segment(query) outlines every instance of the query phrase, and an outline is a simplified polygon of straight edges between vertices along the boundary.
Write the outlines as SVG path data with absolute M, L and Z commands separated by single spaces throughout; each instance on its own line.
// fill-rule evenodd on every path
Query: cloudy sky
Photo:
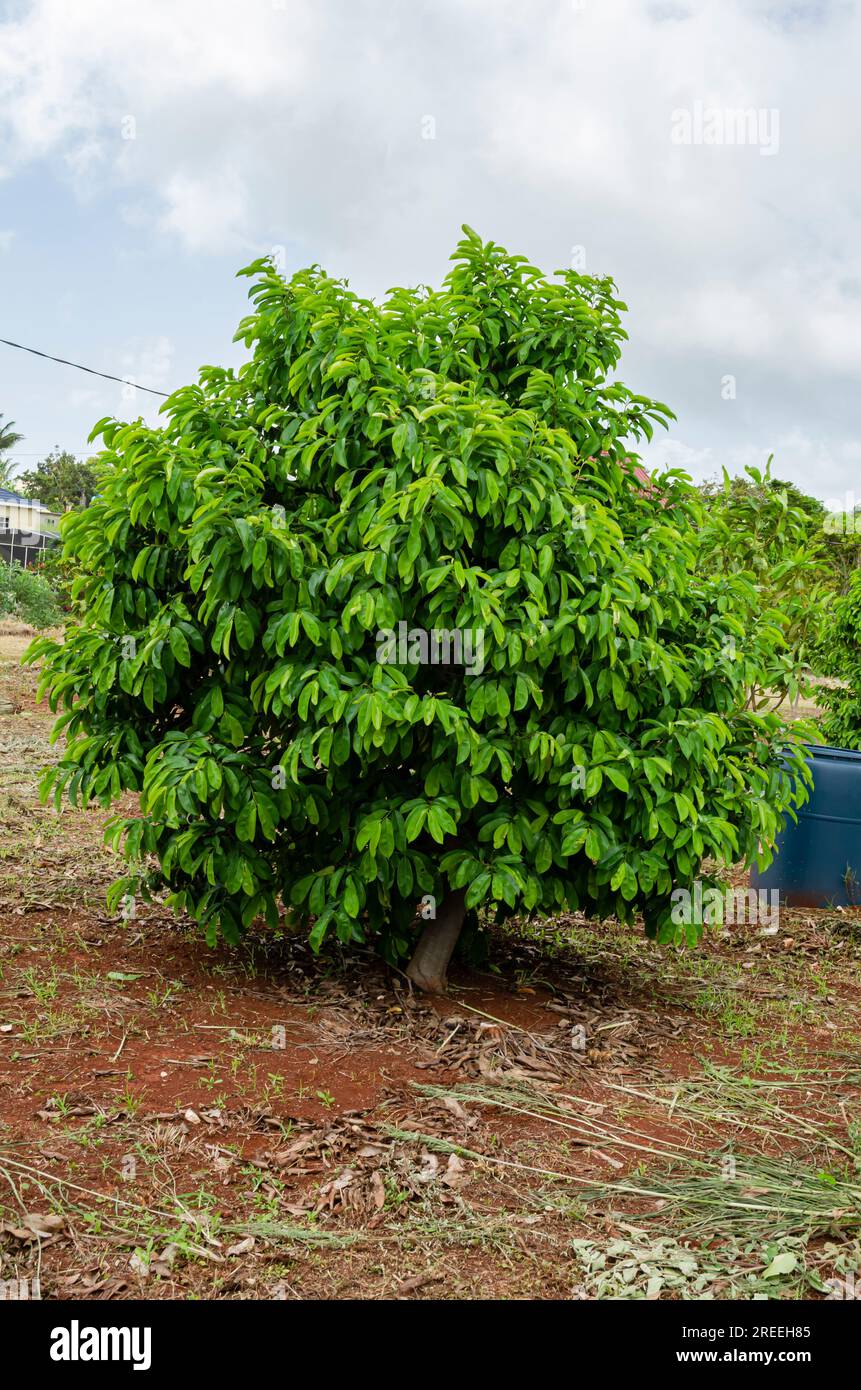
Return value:
M 776 456 L 775 471 L 824 499 L 861 491 L 861 166 L 859 158 L 861 13 L 849 0 L 438 0 L 152 0 L 134 5 L 105 0 L 0 0 L 0 335 L 164 391 L 192 379 L 199 364 L 242 360 L 230 338 L 245 308 L 246 283 L 233 277 L 248 259 L 277 247 L 287 271 L 316 260 L 367 295 L 394 284 L 439 281 L 463 221 L 551 271 L 570 264 L 614 276 L 630 311 L 622 379 L 674 408 L 679 423 L 649 451 L 648 463 L 684 466 L 697 480 Z M 104 414 L 155 419 L 158 400 L 0 346 L 0 411 L 25 433 L 15 463 L 28 468 L 54 444 L 82 452 L 91 424 Z

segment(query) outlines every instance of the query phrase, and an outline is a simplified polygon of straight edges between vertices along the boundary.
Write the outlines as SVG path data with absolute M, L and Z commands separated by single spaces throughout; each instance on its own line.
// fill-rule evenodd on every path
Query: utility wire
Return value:
M 64 365 L 70 366 L 88 373 L 125 385 L 131 385 L 136 389 L 167 398 L 170 393 L 165 392 L 143 386 L 123 378 L 101 372 L 78 363 L 63 359 L 17 343 L 0 338 L 0 343 Z

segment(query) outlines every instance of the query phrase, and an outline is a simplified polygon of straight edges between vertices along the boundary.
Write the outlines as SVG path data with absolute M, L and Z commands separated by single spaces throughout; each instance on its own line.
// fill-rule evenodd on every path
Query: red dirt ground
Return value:
M 860 1191 L 854 1218 L 809 1218 L 802 1235 L 779 1237 L 801 1253 L 794 1274 L 763 1284 L 770 1239 L 755 1226 L 739 1233 L 727 1214 L 705 1239 L 690 1225 L 659 1224 L 664 1200 L 615 1191 L 608 1185 L 670 1170 L 669 1148 L 716 1165 L 718 1152 L 792 1161 L 789 1188 L 811 1172 L 836 1173 L 841 1197 L 858 1190 L 861 925 L 848 913 L 785 913 L 777 937 L 749 926 L 712 936 L 697 952 L 668 952 L 618 924 L 563 918 L 493 936 L 489 973 L 456 970 L 449 998 L 428 1001 L 371 954 L 314 956 L 296 934 L 252 935 L 239 950 L 209 950 L 192 927 L 152 904 L 128 922 L 106 916 L 104 893 L 119 866 L 101 844 L 100 813 L 40 808 L 36 788 L 39 765 L 50 758 L 50 716 L 33 705 L 33 676 L 16 665 L 23 641 L 11 633 L 0 642 L 0 747 L 0 1117 L 0 1280 L 40 1277 L 41 1297 L 564 1298 L 586 1295 L 646 1297 L 649 1261 L 637 1253 L 622 1294 L 607 1294 L 577 1240 L 611 1251 L 645 1244 L 658 1262 L 666 1239 L 696 1256 L 719 1296 L 740 1286 L 782 1297 L 811 1296 L 824 1278 L 859 1264 Z M 777 1120 L 746 1105 L 741 1078 L 817 1129 L 789 1145 Z M 664 1269 L 661 1297 L 702 1296 Z

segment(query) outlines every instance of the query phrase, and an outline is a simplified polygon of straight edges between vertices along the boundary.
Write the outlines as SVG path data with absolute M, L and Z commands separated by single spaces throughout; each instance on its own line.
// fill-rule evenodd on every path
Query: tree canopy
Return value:
M 71 508 L 87 506 L 96 492 L 96 480 L 93 468 L 69 451 L 55 448 L 31 470 L 21 473 L 15 480 L 16 489 L 23 495 L 40 501 L 51 510 L 61 512 Z
M 11 460 L 5 457 L 12 448 L 23 439 L 23 435 L 14 428 L 14 421 L 4 421 L 4 416 L 0 413 L 0 485 L 9 486 L 13 466 Z
M 236 334 L 252 355 L 238 370 L 209 367 L 166 402 L 162 428 L 101 420 L 97 499 L 64 522 L 65 554 L 78 569 L 76 613 L 61 644 L 41 638 L 30 649 L 68 742 L 44 786 L 57 797 L 109 803 L 126 790 L 140 792 L 140 814 L 113 819 L 108 834 L 131 862 L 113 897 L 167 886 L 174 904 L 231 941 L 261 914 L 274 926 L 285 903 L 308 925 L 313 943 L 378 941 L 391 959 L 409 954 L 424 918 L 492 912 L 546 914 L 565 908 L 644 921 L 662 940 L 697 932 L 670 920 L 670 890 L 695 880 L 707 855 L 726 862 L 766 851 L 802 784 L 798 736 L 775 716 L 746 707 L 748 692 L 786 646 L 779 622 L 761 612 L 747 577 L 698 571 L 702 503 L 686 477 L 670 470 L 644 485 L 633 449 L 671 414 L 614 378 L 625 334 L 614 283 L 565 270 L 554 278 L 466 228 L 442 288 L 395 289 L 375 304 L 313 266 L 285 281 L 265 259 L 247 267 L 254 307 Z

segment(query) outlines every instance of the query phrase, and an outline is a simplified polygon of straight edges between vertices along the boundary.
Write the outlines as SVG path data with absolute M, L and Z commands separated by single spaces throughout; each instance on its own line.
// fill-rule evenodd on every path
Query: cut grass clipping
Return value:
M 634 1238 L 607 1243 L 575 1241 L 571 1248 L 583 1271 L 583 1297 L 656 1297 L 664 1289 L 681 1298 L 799 1296 L 806 1287 L 834 1294 L 843 1274 L 852 1274 L 861 1262 L 861 1184 L 858 1152 L 825 1123 L 816 1107 L 816 1120 L 796 1114 L 783 1101 L 830 1083 L 837 1090 L 847 1075 L 808 1078 L 795 1072 L 785 1081 L 752 1081 L 727 1069 L 712 1068 L 689 1083 L 676 1084 L 668 1096 L 617 1086 L 638 1106 L 644 1101 L 665 1109 L 687 1141 L 684 1145 L 639 1133 L 632 1125 L 604 1120 L 601 1107 L 583 1098 L 551 1096 L 528 1087 L 476 1084 L 418 1087 L 427 1097 L 489 1107 L 557 1126 L 570 1144 L 621 1167 L 620 1158 L 640 1158 L 632 1172 L 606 1184 L 549 1168 L 457 1150 L 492 1169 L 543 1175 L 555 1184 L 577 1184 L 580 1203 L 604 1205 L 616 1226 Z M 777 1154 L 735 1152 L 734 1141 L 712 1151 L 696 1141 L 697 1131 L 707 1124 L 713 1135 L 715 1120 L 779 1149 Z M 700 1243 L 696 1249 L 680 1243 L 680 1237 Z M 810 1162 L 815 1153 L 824 1155 L 820 1166 Z M 850 1140 L 858 1140 L 847 1122 Z

